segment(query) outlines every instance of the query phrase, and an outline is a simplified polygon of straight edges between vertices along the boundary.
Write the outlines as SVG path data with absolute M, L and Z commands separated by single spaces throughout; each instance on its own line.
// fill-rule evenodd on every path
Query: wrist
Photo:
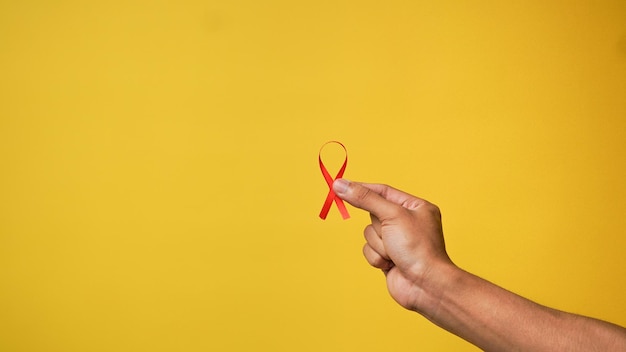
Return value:
M 451 262 L 443 262 L 440 264 L 430 266 L 423 276 L 418 286 L 417 292 L 419 292 L 419 297 L 416 299 L 415 306 L 411 309 L 424 316 L 428 319 L 432 321 L 436 319 L 437 314 L 441 307 L 442 302 L 448 291 L 467 273 L 455 265 Z

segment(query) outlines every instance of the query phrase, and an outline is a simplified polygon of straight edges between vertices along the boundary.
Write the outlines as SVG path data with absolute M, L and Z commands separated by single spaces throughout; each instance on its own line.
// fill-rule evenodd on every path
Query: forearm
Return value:
M 626 351 L 626 329 L 601 321 L 563 312 L 542 306 L 499 287 L 476 276 L 449 265 L 433 273 L 424 284 L 423 292 L 429 305 L 416 309 L 434 323 L 487 351 Z

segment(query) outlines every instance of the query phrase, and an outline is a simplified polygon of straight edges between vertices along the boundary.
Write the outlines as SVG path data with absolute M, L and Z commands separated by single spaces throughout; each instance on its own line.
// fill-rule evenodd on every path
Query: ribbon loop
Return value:
M 346 168 L 347 164 L 347 151 L 344 145 L 337 141 L 328 141 L 321 147 L 318 156 L 320 168 L 324 178 L 329 188 L 329 191 L 323 206 L 319 215 L 320 219 L 326 219 L 328 213 L 333 202 L 333 200 L 336 204 L 338 209 L 344 220 L 350 217 L 344 203 L 342 199 L 337 196 L 332 189 L 332 185 L 335 179 L 342 178 Z M 343 164 L 340 169 L 335 178 L 332 178 L 323 163 L 321 157 L 321 152 L 324 147 L 330 143 L 335 143 L 340 145 L 344 150 L 345 154 L 345 158 Z

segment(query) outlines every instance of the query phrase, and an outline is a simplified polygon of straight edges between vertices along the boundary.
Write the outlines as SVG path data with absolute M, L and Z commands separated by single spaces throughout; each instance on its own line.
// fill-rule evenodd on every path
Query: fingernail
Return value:
M 336 193 L 343 194 L 347 192 L 350 182 L 349 180 L 341 178 L 342 179 L 336 179 L 333 184 L 333 189 Z

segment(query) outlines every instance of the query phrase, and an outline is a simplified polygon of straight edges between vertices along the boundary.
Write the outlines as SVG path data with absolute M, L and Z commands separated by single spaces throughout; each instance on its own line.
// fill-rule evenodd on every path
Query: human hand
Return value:
M 342 199 L 354 206 L 370 212 L 371 222 L 364 230 L 366 242 L 363 248 L 364 256 L 371 265 L 382 270 L 386 276 L 388 289 L 392 297 L 403 307 L 428 315 L 428 310 L 438 304 L 439 297 L 428 294 L 433 291 L 426 289 L 433 277 L 441 275 L 445 269 L 455 268 L 447 254 L 444 243 L 440 211 L 434 204 L 385 185 L 351 182 L 344 179 L 336 179 L 333 185 L 334 192 Z
M 455 266 L 446 254 L 439 209 L 433 204 L 385 185 L 361 183 L 338 179 L 333 182 L 333 190 L 339 197 L 356 207 L 369 211 L 372 223 L 366 227 L 364 233 L 366 241 L 363 251 L 368 262 L 385 273 L 389 292 L 394 299 L 405 308 L 418 312 L 439 326 L 487 351 L 552 351 L 556 350 L 579 351 L 626 351 L 626 329 L 603 321 L 560 311 L 535 303 Z

